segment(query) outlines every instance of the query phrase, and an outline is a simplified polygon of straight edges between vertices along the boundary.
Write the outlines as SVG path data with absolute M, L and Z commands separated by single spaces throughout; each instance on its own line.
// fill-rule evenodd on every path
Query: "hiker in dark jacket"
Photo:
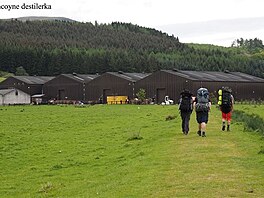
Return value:
M 182 121 L 182 130 L 183 134 L 188 135 L 189 131 L 189 124 L 190 118 L 193 108 L 193 102 L 192 93 L 188 90 L 184 89 L 181 93 L 180 95 L 181 95 L 179 103 L 179 108 Z

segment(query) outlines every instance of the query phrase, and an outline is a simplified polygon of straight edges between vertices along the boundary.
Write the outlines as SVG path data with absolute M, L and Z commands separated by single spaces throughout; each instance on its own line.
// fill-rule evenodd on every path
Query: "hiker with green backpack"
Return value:
M 206 137 L 206 125 L 208 121 L 210 108 L 211 108 L 211 102 L 209 98 L 209 93 L 207 88 L 199 88 L 197 91 L 197 95 L 194 102 L 194 106 L 196 113 L 196 118 L 198 125 L 198 129 L 197 133 L 199 136 Z
M 227 131 L 230 131 L 231 119 L 234 103 L 234 98 L 232 94 L 232 90 L 228 87 L 222 87 L 218 92 L 218 104 L 222 113 L 222 131 L 225 131 L 226 125 L 227 122 Z

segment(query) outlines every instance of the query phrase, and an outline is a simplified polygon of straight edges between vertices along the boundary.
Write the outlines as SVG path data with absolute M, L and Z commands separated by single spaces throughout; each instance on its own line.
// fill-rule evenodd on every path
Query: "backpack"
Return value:
M 192 109 L 192 101 L 193 103 L 192 96 L 190 95 L 182 95 L 180 104 L 179 109 L 180 110 L 184 112 L 188 112 L 192 111 L 193 107 Z
M 232 105 L 232 99 L 231 90 L 230 90 L 226 88 L 223 88 L 218 91 L 219 96 L 218 99 L 218 103 L 221 108 L 221 110 L 225 113 L 229 113 L 231 111 Z
M 207 89 L 205 88 L 201 88 L 197 90 L 197 101 L 195 106 L 195 110 L 198 112 L 204 112 L 209 111 L 210 108 L 209 103 L 209 93 Z

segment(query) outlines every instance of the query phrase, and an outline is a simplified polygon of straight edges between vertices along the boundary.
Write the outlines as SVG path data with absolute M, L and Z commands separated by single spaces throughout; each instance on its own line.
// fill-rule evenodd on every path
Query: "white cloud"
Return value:
M 194 43 L 207 43 L 226 46 L 230 46 L 233 41 L 238 38 L 245 38 L 249 39 L 257 38 L 264 40 L 264 17 L 260 17 L 256 18 L 246 18 L 223 20 L 218 20 L 199 22 L 195 22 L 182 24 L 177 24 L 167 25 L 158 27 L 156 28 L 161 30 L 170 34 L 174 34 L 174 36 L 178 36 L 181 42 Z

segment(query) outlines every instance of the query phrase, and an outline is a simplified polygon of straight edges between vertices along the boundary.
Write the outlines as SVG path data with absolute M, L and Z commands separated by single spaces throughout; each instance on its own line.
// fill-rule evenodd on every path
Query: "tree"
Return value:
M 16 70 L 15 75 L 18 76 L 28 76 L 28 74 L 25 69 L 21 66 L 19 67 L 17 67 Z
M 237 39 L 234 41 L 233 42 L 231 46 L 232 47 L 242 48 L 246 50 L 251 53 L 255 53 L 259 52 L 264 49 L 264 46 L 262 40 L 261 40 L 257 38 L 251 39 L 247 39 L 239 38 L 241 39 Z
M 136 93 L 138 94 L 136 94 L 139 100 L 139 101 L 143 102 L 146 98 L 146 93 L 145 89 L 142 89 L 142 88 Z

